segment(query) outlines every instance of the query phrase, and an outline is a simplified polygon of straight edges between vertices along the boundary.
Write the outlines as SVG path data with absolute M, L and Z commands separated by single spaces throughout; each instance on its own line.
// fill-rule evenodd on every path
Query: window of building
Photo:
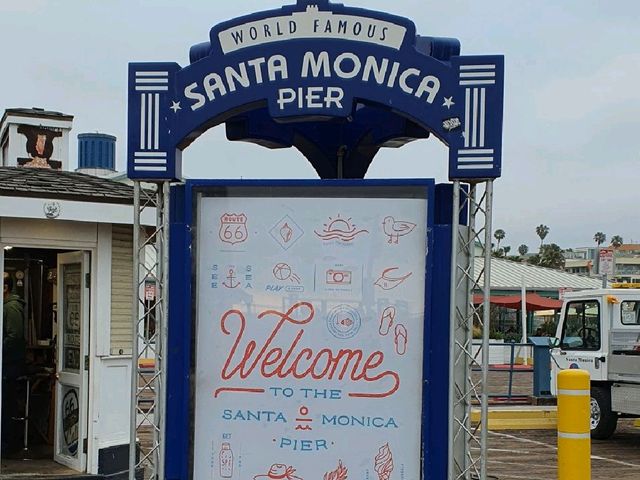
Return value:
M 564 350 L 599 350 L 601 345 L 600 318 L 600 311 L 599 302 L 595 300 L 569 302 L 566 308 L 560 347 Z

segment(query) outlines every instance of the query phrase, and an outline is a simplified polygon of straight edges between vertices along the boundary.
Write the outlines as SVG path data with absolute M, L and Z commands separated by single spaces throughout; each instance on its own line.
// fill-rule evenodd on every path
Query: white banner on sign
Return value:
M 423 352 L 427 206 L 425 199 L 358 198 L 234 198 L 204 197 L 199 201 L 197 236 L 197 313 L 193 479 L 283 480 L 412 480 L 420 478 Z
M 235 26 L 220 32 L 218 36 L 222 50 L 225 55 L 247 47 L 262 45 L 284 40 L 322 38 L 334 40 L 339 39 L 358 41 L 384 46 L 399 50 L 406 35 L 406 27 L 386 21 L 368 17 L 336 14 L 332 12 L 322 12 L 312 7 L 308 7 L 306 12 L 297 12 L 287 16 L 272 17 Z

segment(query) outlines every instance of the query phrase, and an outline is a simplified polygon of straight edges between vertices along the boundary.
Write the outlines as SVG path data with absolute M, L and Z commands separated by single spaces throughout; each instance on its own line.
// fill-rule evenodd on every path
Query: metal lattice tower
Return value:
M 452 267 L 450 309 L 450 360 L 449 463 L 448 468 L 450 480 L 487 480 L 488 392 L 488 380 L 490 317 L 489 300 L 490 286 L 493 179 L 463 186 L 458 180 L 454 182 L 452 234 Z M 482 328 L 482 346 L 474 357 L 472 349 L 473 329 L 474 323 Z M 480 422 L 474 425 L 471 421 L 471 408 L 480 406 Z M 475 307 L 472 297 L 474 291 L 483 294 L 483 303 Z M 474 269 L 474 258 L 478 256 L 482 257 L 482 267 L 479 272 Z M 467 214 L 468 226 L 460 225 L 461 214 Z
M 134 297 L 132 316 L 133 320 L 132 339 L 132 391 L 130 427 L 129 479 L 134 480 L 136 470 L 144 470 L 144 480 L 164 480 L 164 447 L 166 383 L 166 365 L 168 310 L 168 251 L 169 229 L 169 182 L 156 183 L 155 189 L 142 188 L 141 183 L 137 180 L 134 184 L 134 229 L 133 233 L 134 259 L 133 279 Z M 145 285 L 149 282 L 154 283 L 156 290 L 155 299 L 150 306 L 145 305 Z M 141 216 L 146 212 L 155 214 L 156 224 L 145 228 L 141 223 Z M 155 358 L 153 370 L 142 368 L 140 360 L 151 355 Z M 155 331 L 148 336 L 146 327 L 155 319 Z

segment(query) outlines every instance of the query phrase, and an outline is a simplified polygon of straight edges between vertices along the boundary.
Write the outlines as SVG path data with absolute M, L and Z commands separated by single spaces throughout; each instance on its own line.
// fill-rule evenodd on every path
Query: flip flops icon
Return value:
M 379 331 L 379 335 L 386 336 L 389 332 L 394 321 L 396 314 L 396 308 L 393 306 L 387 306 L 384 310 L 380 318 Z
M 399 355 L 403 355 L 406 353 L 408 340 L 408 334 L 407 330 L 403 324 L 397 324 L 394 331 L 394 340 L 396 352 Z

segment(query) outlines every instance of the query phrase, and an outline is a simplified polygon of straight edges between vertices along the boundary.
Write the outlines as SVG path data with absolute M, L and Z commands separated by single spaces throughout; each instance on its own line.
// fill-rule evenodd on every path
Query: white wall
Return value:
M 98 203 L 47 198 L 13 197 L 2 197 L 0 204 L 0 217 L 13 217 L 17 219 L 45 219 L 45 206 L 55 203 L 59 210 L 59 216 L 54 220 L 45 220 L 51 223 L 68 220 L 86 223 L 93 222 L 121 224 L 133 224 L 133 205 Z M 144 209 L 140 220 L 143 225 L 155 225 L 155 209 Z
M 90 432 L 91 438 L 88 456 L 88 473 L 97 473 L 98 463 L 98 451 L 103 448 L 125 444 L 129 443 L 130 420 L 131 362 L 131 356 L 113 356 L 95 359 L 95 369 L 91 377 L 91 383 L 93 403 L 91 410 L 92 414 L 89 420 L 91 424 Z
M 112 237 L 112 225 L 103 223 L 19 218 L 0 218 L 0 248 L 5 245 L 73 250 L 91 250 L 92 281 L 90 333 L 90 363 L 88 393 L 89 406 L 87 432 L 89 443 L 87 454 L 87 473 L 97 473 L 99 449 L 129 443 L 131 356 L 110 356 L 109 351 L 110 346 Z M 0 250 L 1 263 L 3 250 Z

